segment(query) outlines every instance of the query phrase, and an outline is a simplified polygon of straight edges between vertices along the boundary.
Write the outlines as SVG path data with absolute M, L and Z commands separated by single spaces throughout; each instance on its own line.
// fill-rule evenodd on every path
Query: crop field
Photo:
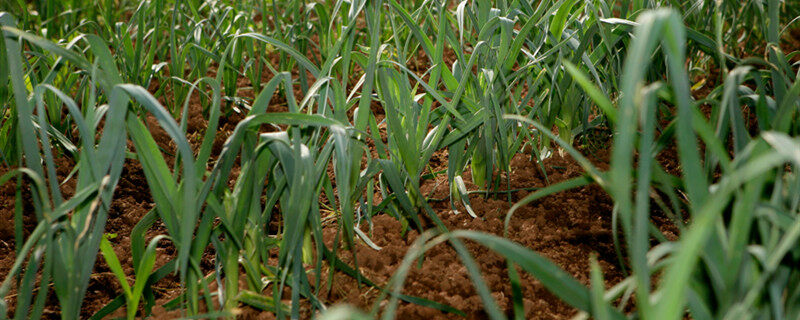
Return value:
M 0 13 L 0 319 L 532 319 L 800 319 L 800 0 L 1 0 Z

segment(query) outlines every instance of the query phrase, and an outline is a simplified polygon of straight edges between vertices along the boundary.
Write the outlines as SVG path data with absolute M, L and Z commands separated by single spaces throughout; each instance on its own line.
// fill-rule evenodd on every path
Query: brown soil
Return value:
M 521 244 L 553 261 L 586 285 L 589 280 L 588 258 L 591 254 L 596 253 L 604 272 L 607 285 L 619 282 L 623 276 L 618 266 L 611 238 L 610 220 L 613 203 L 601 188 L 593 185 L 549 196 L 526 206 L 517 211 L 511 220 L 508 239 Z M 440 245 L 425 254 L 421 269 L 414 267 L 406 282 L 403 293 L 451 305 L 465 312 L 470 319 L 486 318 L 481 301 L 475 292 L 466 270 L 455 251 L 447 245 Z M 419 236 L 416 231 L 409 231 L 407 236 L 402 236 L 400 222 L 387 215 L 374 216 L 372 229 L 363 229 L 382 250 L 376 251 L 360 242 L 355 249 L 362 273 L 368 278 L 380 284 L 386 283 L 393 274 L 409 247 Z M 467 229 L 503 236 L 503 220 L 510 206 L 504 195 L 486 198 L 482 195 L 472 195 L 469 199 L 479 218 L 472 218 L 462 209 L 458 214 L 451 209 L 448 201 L 434 202 L 434 208 L 450 230 Z M 563 319 L 574 315 L 576 311 L 551 294 L 534 277 L 523 273 L 521 277 L 524 297 L 525 317 L 531 319 Z M 467 243 L 467 248 L 481 268 L 484 277 L 500 307 L 509 311 L 512 307 L 512 297 L 505 259 L 476 243 Z M 328 302 L 346 302 L 368 309 L 380 293 L 376 290 L 359 290 L 356 281 L 349 277 L 340 275 L 334 278 L 333 292 L 328 293 Z M 512 189 L 547 186 L 536 165 L 523 155 L 517 155 L 512 162 Z M 582 175 L 582 169 L 571 158 L 557 155 L 544 161 L 551 184 Z M 429 308 L 402 302 L 397 315 L 400 319 L 448 319 L 454 316 Z M 433 198 L 445 198 L 449 191 L 444 176 L 437 181 L 428 181 L 423 187 L 423 193 L 433 192 Z M 607 152 L 593 160 L 602 168 L 607 168 Z M 330 243 L 337 229 L 329 228 L 323 232 Z M 512 203 L 527 195 L 528 191 L 513 193 Z M 352 264 L 351 254 L 343 253 L 342 259 Z M 471 190 L 476 189 L 474 185 L 467 185 Z

